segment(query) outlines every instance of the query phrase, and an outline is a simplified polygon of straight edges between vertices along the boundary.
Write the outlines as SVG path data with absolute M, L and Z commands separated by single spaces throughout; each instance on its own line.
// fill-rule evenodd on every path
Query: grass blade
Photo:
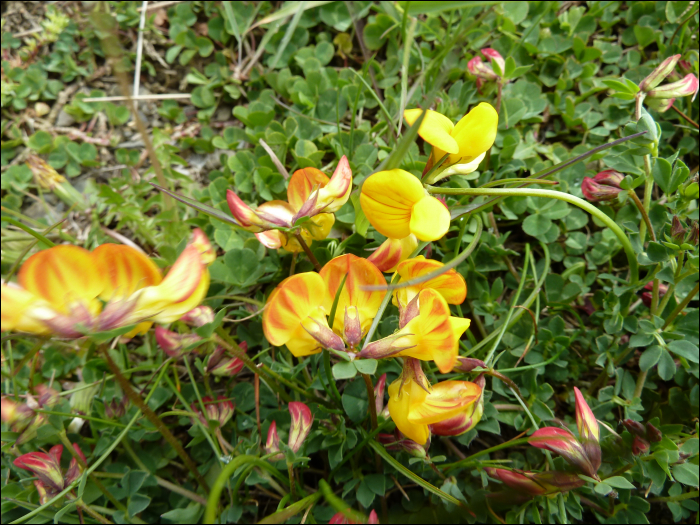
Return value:
M 152 182 L 150 184 L 160 191 L 165 193 L 175 199 L 192 208 L 197 210 L 206 215 L 240 228 L 240 225 L 236 222 L 234 218 L 217 209 L 199 202 L 193 199 L 166 189 Z

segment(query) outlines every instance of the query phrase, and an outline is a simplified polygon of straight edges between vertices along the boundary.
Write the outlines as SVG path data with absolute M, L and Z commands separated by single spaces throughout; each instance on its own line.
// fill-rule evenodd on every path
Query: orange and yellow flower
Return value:
M 360 353 L 360 357 L 367 358 L 410 357 L 423 361 L 434 361 L 442 373 L 450 372 L 455 364 L 458 356 L 459 340 L 470 324 L 470 320 L 451 316 L 447 302 L 438 291 L 428 288 L 420 291 L 416 302 L 417 314 L 413 317 L 396 333 L 386 338 L 368 344 Z
M 430 288 L 436 290 L 445 299 L 448 304 L 461 305 L 466 298 L 467 287 L 464 277 L 453 268 L 434 278 L 403 288 L 395 290 L 392 302 L 401 310 L 406 309 L 410 302 L 424 289 Z M 442 268 L 444 264 L 436 260 L 428 259 L 421 255 L 414 258 L 406 260 L 398 265 L 396 270 L 401 279 L 399 283 L 413 280 Z
M 153 322 L 168 323 L 178 319 L 201 302 L 209 288 L 209 273 L 207 267 L 215 258 L 215 252 L 202 230 L 196 229 L 193 238 L 165 277 L 152 260 L 134 248 L 124 245 L 104 244 L 92 251 L 70 245 L 60 245 L 35 253 L 23 264 L 18 273 L 18 283 L 2 284 L 2 330 L 56 335 L 72 338 L 80 337 L 86 333 L 109 330 L 138 323 L 136 327 L 125 336 L 130 337 L 148 330 Z
M 466 174 L 476 170 L 495 140 L 498 126 L 498 113 L 490 104 L 483 102 L 475 107 L 455 125 L 449 118 L 435 111 L 427 110 L 418 132 L 421 137 L 433 147 L 429 164 L 433 165 L 449 153 L 444 166 L 459 164 L 459 173 Z M 404 111 L 404 117 L 409 125 L 413 125 L 423 113 L 423 109 L 409 109 Z M 426 182 L 432 183 L 443 177 L 437 175 Z
M 293 228 L 299 219 L 308 217 L 299 231 L 303 239 L 308 245 L 313 240 L 321 240 L 326 238 L 335 221 L 334 213 L 348 201 L 352 184 L 352 173 L 347 158 L 343 155 L 331 179 L 316 168 L 305 168 L 297 170 L 290 178 L 287 193 L 288 201 L 274 200 L 262 204 L 254 210 L 242 201 L 235 192 L 229 189 L 227 193 L 227 201 L 232 214 L 243 228 L 254 233 L 261 243 L 272 249 L 282 248 L 292 252 L 302 252 L 302 246 L 291 232 L 278 229 L 286 229 Z
M 360 196 L 360 204 L 367 218 L 374 228 L 383 235 L 392 239 L 403 239 L 412 234 L 421 241 L 433 241 L 442 238 L 449 228 L 450 214 L 444 203 L 428 194 L 419 180 L 409 172 L 399 169 L 376 172 L 367 178 L 363 184 Z
M 416 249 L 418 245 L 418 241 L 414 234 L 410 234 L 402 239 L 396 239 L 388 238 L 366 259 L 371 262 L 381 271 L 386 273 L 396 271 L 397 265 L 407 259 Z
M 430 435 L 430 425 L 438 424 L 472 408 L 478 401 L 481 396 L 482 390 L 477 384 L 466 381 L 446 381 L 430 386 L 420 368 L 420 364 L 407 362 L 403 376 L 394 381 L 388 388 L 389 398 L 388 409 L 391 416 L 398 429 L 406 436 L 421 445 L 426 443 Z
M 269 296 L 263 316 L 263 330 L 268 341 L 275 346 L 285 345 L 297 357 L 318 353 L 324 348 L 345 350 L 345 345 L 352 347 L 357 345 L 371 323 L 385 295 L 386 291 L 363 291 L 363 286 L 386 284 L 383 274 L 371 263 L 350 253 L 329 261 L 319 273 L 311 272 L 298 274 L 283 280 Z M 332 331 L 329 326 L 328 319 L 334 298 L 343 278 L 348 275 L 339 297 Z

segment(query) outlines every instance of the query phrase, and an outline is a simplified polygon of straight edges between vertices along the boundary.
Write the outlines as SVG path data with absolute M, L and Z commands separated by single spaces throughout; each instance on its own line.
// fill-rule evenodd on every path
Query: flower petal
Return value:
M 426 241 L 434 241 L 442 238 L 449 229 L 450 221 L 450 213 L 444 204 L 437 199 L 431 196 L 425 196 L 413 206 L 410 221 L 410 232 L 414 234 L 419 240 Z
M 33 255 L 23 264 L 18 273 L 18 282 L 26 290 L 46 300 L 59 312 L 66 314 L 70 313 L 70 304 L 80 300 L 90 306 L 90 311 L 99 311 L 99 306 L 95 307 L 95 300 L 101 293 L 104 287 L 104 283 L 101 269 L 97 267 L 89 251 L 79 247 L 70 245 L 59 245 L 39 252 Z
M 153 261 L 141 252 L 127 245 L 103 244 L 95 249 L 92 254 L 95 263 L 102 273 L 104 281 L 104 288 L 101 294 L 101 298 L 106 301 L 130 297 L 138 289 L 159 284 L 162 280 L 161 271 Z
M 320 213 L 313 217 L 303 225 L 304 230 L 302 232 L 302 236 L 307 231 L 311 239 L 316 240 L 322 240 L 327 237 L 335 221 L 335 216 L 331 213 Z
M 347 157 L 343 155 L 340 160 L 328 184 L 319 188 L 318 199 L 316 205 L 316 209 L 327 213 L 331 213 L 339 210 L 348 201 L 352 187 L 352 172 Z
M 450 119 L 442 114 L 432 110 L 426 110 L 426 114 L 417 133 L 429 144 L 440 149 L 453 154 L 459 152 L 459 147 L 452 135 L 454 125 Z M 404 118 L 411 127 L 416 122 L 423 112 L 423 109 L 409 109 L 404 111 Z
M 287 344 L 294 337 L 305 335 L 304 339 L 310 342 L 314 349 L 319 344 L 301 327 L 301 321 L 310 315 L 320 306 L 327 303 L 326 292 L 326 286 L 320 275 L 314 272 L 307 272 L 294 275 L 282 281 L 269 296 L 263 316 L 263 331 L 268 341 L 275 346 L 281 346 Z M 300 341 L 292 341 L 293 345 Z
M 382 234 L 388 237 L 396 239 L 403 239 L 412 233 L 410 227 L 412 210 L 415 204 L 425 197 L 425 192 L 419 180 L 408 172 L 398 169 L 376 172 L 366 179 L 362 187 L 360 198 L 361 207 L 373 227 Z
M 0 312 L 0 331 L 16 331 L 40 334 L 50 333 L 50 329 L 40 320 L 47 317 L 54 317 L 55 313 L 48 302 L 12 283 L 6 284 L 2 283 L 1 288 L 1 294 L 2 308 Z M 44 312 L 44 316 L 36 316 L 40 312 Z
M 448 303 L 458 305 L 463 303 L 466 297 L 467 288 L 464 277 L 452 268 L 441 275 L 425 282 L 413 285 L 409 287 L 396 290 L 395 296 L 404 308 L 421 290 L 430 288 L 439 292 Z M 398 264 L 397 271 L 403 281 L 408 281 L 435 271 L 445 266 L 437 260 L 427 259 L 421 255 Z
M 419 403 L 411 403 L 408 419 L 411 423 L 420 424 L 430 424 L 437 423 L 463 412 L 478 401 L 481 395 L 481 388 L 474 383 L 466 381 L 445 381 L 433 385 L 430 393 Z
M 458 154 L 450 156 L 449 162 L 452 164 L 458 162 L 466 157 L 468 162 L 490 149 L 494 142 L 496 137 L 498 125 L 498 114 L 490 104 L 482 102 L 473 109 L 455 125 L 452 135 L 459 146 Z
M 388 408 L 390 415 L 400 432 L 410 439 L 423 446 L 427 442 L 430 435 L 428 425 L 413 422 L 408 419 L 410 407 L 415 404 L 421 404 L 428 394 L 412 379 L 407 379 L 402 386 L 402 379 L 398 377 L 388 388 L 389 397 Z
M 397 265 L 408 257 L 418 247 L 418 242 L 415 235 L 411 234 L 402 239 L 394 239 L 388 238 L 366 259 L 374 264 L 381 272 L 392 272 L 396 271 Z
M 323 187 L 329 183 L 329 177 L 321 171 L 312 167 L 307 167 L 295 171 L 289 180 L 287 192 L 288 200 L 295 212 L 299 211 L 311 194 L 314 188 Z
M 310 433 L 314 418 L 312 413 L 308 406 L 301 402 L 290 402 L 288 407 L 291 417 L 291 424 L 288 445 L 295 453 L 298 452 L 306 438 Z
M 335 258 L 327 263 L 319 274 L 325 283 L 328 291 L 325 306 L 329 312 L 342 279 L 347 275 L 346 281 L 340 294 L 333 324 L 334 331 L 339 334 L 343 334 L 345 310 L 347 306 L 354 306 L 358 309 L 360 324 L 363 332 L 368 329 L 377 312 L 382 301 L 387 291 L 370 291 L 362 290 L 363 286 L 386 284 L 386 280 L 381 272 L 369 261 L 351 254 L 346 254 Z

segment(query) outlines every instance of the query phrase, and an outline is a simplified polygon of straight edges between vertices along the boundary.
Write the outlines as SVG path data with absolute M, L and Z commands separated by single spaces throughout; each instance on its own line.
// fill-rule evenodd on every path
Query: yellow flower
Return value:
M 411 234 L 423 241 L 433 241 L 442 238 L 449 228 L 450 214 L 445 204 L 428 194 L 419 180 L 410 173 L 400 169 L 376 172 L 366 179 L 362 187 L 360 198 L 361 207 L 372 226 L 384 236 L 394 239 L 404 239 Z
M 405 436 L 422 445 L 426 443 L 430 435 L 430 426 L 438 424 L 472 409 L 481 396 L 482 390 L 477 384 L 465 381 L 446 381 L 430 386 L 422 373 L 406 373 L 405 367 L 403 376 L 394 381 L 388 388 L 389 397 L 388 408 L 390 414 L 397 427 Z
M 310 218 L 303 225 L 300 232 L 305 243 L 310 244 L 312 240 L 321 240 L 326 238 L 335 221 L 334 213 L 347 202 L 352 188 L 352 174 L 347 158 L 343 155 L 331 179 L 316 168 L 304 168 L 296 171 L 290 179 L 287 192 L 288 202 L 276 200 L 263 203 L 254 210 L 244 203 L 235 192 L 229 189 L 227 193 L 227 201 L 232 214 L 243 228 L 254 233 L 261 243 L 272 249 L 283 248 L 291 252 L 302 252 L 301 243 L 290 233 L 276 228 L 292 228 L 298 219 L 306 217 Z
M 18 284 L 2 284 L 2 330 L 56 335 L 72 338 L 80 337 L 86 333 L 109 330 L 138 323 L 125 337 L 132 337 L 149 329 L 153 322 L 167 323 L 178 319 L 201 302 L 209 288 L 209 273 L 207 267 L 215 258 L 214 250 L 202 230 L 195 230 L 194 239 L 184 250 L 164 279 L 153 261 L 137 250 L 126 245 L 104 244 L 92 251 L 70 245 L 60 245 L 36 253 L 23 264 L 18 273 Z
M 445 154 L 449 154 L 444 166 L 460 164 L 460 173 L 464 174 L 476 170 L 481 161 L 494 142 L 496 137 L 498 124 L 498 114 L 490 104 L 482 102 L 474 108 L 455 125 L 449 118 L 435 111 L 428 110 L 417 133 L 427 142 L 434 147 L 429 161 L 430 165 L 437 163 Z M 404 117 L 410 126 L 417 121 L 423 111 L 422 109 L 409 109 L 404 112 Z M 431 178 L 430 182 L 434 182 L 438 178 Z
M 393 303 L 401 310 L 405 309 L 414 298 L 424 289 L 430 288 L 439 292 L 448 303 L 458 305 L 463 303 L 466 298 L 467 289 L 465 279 L 453 268 L 430 280 L 403 288 L 398 289 L 394 292 Z M 437 270 L 445 265 L 437 260 L 427 259 L 422 255 L 406 260 L 399 264 L 396 271 L 401 278 L 399 282 L 412 280 Z

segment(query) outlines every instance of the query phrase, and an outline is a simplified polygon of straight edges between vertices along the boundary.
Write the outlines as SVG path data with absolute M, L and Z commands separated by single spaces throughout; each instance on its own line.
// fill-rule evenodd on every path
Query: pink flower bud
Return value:
M 289 402 L 289 409 L 291 416 L 291 425 L 288 446 L 295 453 L 299 451 L 310 432 L 314 418 L 308 406 L 301 402 Z
M 650 423 L 646 423 L 646 436 L 650 442 L 659 442 L 662 440 L 663 436 L 662 432 L 657 428 Z
M 209 426 L 209 421 L 217 421 L 220 427 L 224 426 L 231 418 L 234 412 L 234 404 L 223 396 L 219 396 L 216 402 L 210 397 L 206 396 L 201 399 L 206 413 L 206 418 L 199 408 L 199 403 L 195 402 L 191 404 L 192 411 L 197 415 L 199 419 L 205 426 Z
M 65 480 L 65 484 L 70 484 L 74 481 L 79 478 L 82 473 L 84 469 L 79 462 L 74 456 L 70 461 L 69 467 L 66 473 Z M 74 443 L 73 446 L 74 450 L 81 459 L 83 465 L 87 465 L 87 461 L 85 456 L 77 443 Z
M 200 336 L 193 334 L 181 334 L 169 330 L 159 325 L 155 329 L 155 335 L 158 346 L 170 357 L 176 358 L 181 356 L 183 352 L 183 349 L 201 340 Z
M 59 393 L 55 390 L 43 384 L 40 384 L 36 386 L 35 390 L 38 397 L 37 400 L 40 406 L 43 407 L 50 408 L 54 406 L 59 402 L 60 398 Z
M 650 446 L 649 442 L 639 436 L 635 435 L 633 439 L 632 446 L 632 451 L 633 455 L 638 456 L 647 453 L 649 450 Z
M 643 292 L 641 296 L 642 302 L 650 309 L 653 297 L 653 280 L 645 285 L 644 289 L 648 291 Z M 662 298 L 668 290 L 668 286 L 662 283 L 659 283 L 659 298 Z
M 682 223 L 678 217 L 674 215 L 672 221 L 671 232 L 671 236 L 673 240 L 676 244 L 680 244 L 684 241 L 687 230 Z
M 244 366 L 245 364 L 241 358 L 227 356 L 223 347 L 217 346 L 207 360 L 205 368 L 206 371 L 216 376 L 225 377 L 232 377 L 238 374 Z M 247 351 L 247 343 L 244 341 L 238 344 L 239 346 L 244 352 Z
M 345 340 L 350 347 L 353 348 L 359 345 L 363 334 L 360 322 L 358 310 L 356 306 L 345 306 L 344 325 L 344 332 Z
M 453 369 L 456 373 L 456 371 L 468 373 L 473 371 L 474 369 L 479 368 L 488 369 L 488 366 L 482 361 L 478 359 L 466 357 L 458 357 L 457 364 Z
M 642 436 L 645 434 L 645 427 L 640 423 L 631 419 L 627 419 L 622 421 L 623 426 L 632 434 Z
M 693 68 L 692 69 L 692 64 L 687 60 L 679 60 L 678 65 L 679 69 L 685 74 L 692 72 Z
M 483 62 L 480 56 L 477 55 L 469 61 L 467 65 L 469 72 L 477 77 L 477 83 L 487 81 L 497 80 L 500 77 L 495 73 L 491 67 Z
M 384 394 L 386 382 L 386 374 L 382 374 L 374 388 L 375 404 L 376 410 L 377 416 L 382 412 L 384 405 Z
M 646 102 L 647 107 L 661 113 L 665 112 L 670 109 L 673 105 L 676 99 L 674 98 L 647 98 L 645 102 Z
M 378 516 L 375 510 L 371 510 L 371 511 L 368 518 L 368 524 L 379 524 Z
M 526 493 L 532 496 L 547 495 L 565 492 L 582 486 L 586 483 L 575 474 L 555 471 L 538 473 L 515 470 L 510 470 L 486 467 L 485 469 L 489 476 L 502 482 L 508 487 L 518 491 Z
M 554 427 L 546 427 L 535 431 L 528 440 L 529 444 L 538 448 L 545 449 L 560 455 L 569 463 L 577 468 L 583 473 L 591 477 L 595 477 L 597 471 L 593 467 L 583 447 L 576 439 L 572 433 L 567 430 Z
M 15 466 L 32 472 L 36 475 L 46 488 L 50 488 L 56 491 L 61 491 L 64 487 L 64 479 L 60 467 L 60 463 L 63 447 L 62 445 L 56 445 L 50 449 L 48 454 L 41 452 L 31 452 L 18 457 L 13 462 Z
M 347 517 L 345 513 L 339 512 L 335 514 L 330 518 L 329 524 L 334 524 L 343 525 L 365 523 L 361 521 L 356 521 Z M 376 511 L 372 510 L 369 515 L 367 523 L 370 524 L 379 524 L 378 517 Z M 356 511 L 349 511 L 353 513 Z
M 647 96 L 648 98 L 667 99 L 693 95 L 693 97 L 698 90 L 699 80 L 694 74 L 688 74 L 682 79 L 676 82 L 664 85 L 656 88 L 648 92 Z
M 383 339 L 370 343 L 360 352 L 359 357 L 364 358 L 369 358 L 378 359 L 390 357 L 406 349 L 411 348 L 416 345 L 411 345 L 407 346 L 399 344 L 400 341 L 405 339 L 406 334 L 394 334 Z
M 583 179 L 581 186 L 582 192 L 587 200 L 594 202 L 609 200 L 613 199 L 622 191 L 620 188 L 620 182 L 624 179 L 623 175 L 613 170 L 606 170 L 599 173 L 593 178 L 587 177 Z
M 601 463 L 601 449 L 599 443 L 599 426 L 594 414 L 586 402 L 582 394 L 578 388 L 574 386 L 576 413 L 576 419 L 581 443 L 590 461 L 593 468 L 596 473 Z
M 214 321 L 215 317 L 213 310 L 207 306 L 198 306 L 186 313 L 180 320 L 181 321 L 191 326 L 200 327 L 210 323 Z
M 16 432 L 20 432 L 28 426 L 35 414 L 33 410 L 28 405 L 13 402 L 9 397 L 3 396 L 0 401 L 1 415 L 2 422 L 6 423 Z
M 649 74 L 639 85 L 640 90 L 644 92 L 648 92 L 654 88 L 664 80 L 668 75 L 672 73 L 677 63 L 680 59 L 681 55 L 677 54 L 666 59 Z
M 493 62 L 497 63 L 502 73 L 505 73 L 505 61 L 501 55 L 495 49 L 489 48 L 485 48 L 481 50 L 482 54 Z
M 271 461 L 278 461 L 284 458 L 283 454 L 280 452 L 279 445 L 279 437 L 278 435 L 276 421 L 273 420 L 270 425 L 268 432 L 266 443 L 264 449 L 267 454 L 278 453 L 268 459 Z

